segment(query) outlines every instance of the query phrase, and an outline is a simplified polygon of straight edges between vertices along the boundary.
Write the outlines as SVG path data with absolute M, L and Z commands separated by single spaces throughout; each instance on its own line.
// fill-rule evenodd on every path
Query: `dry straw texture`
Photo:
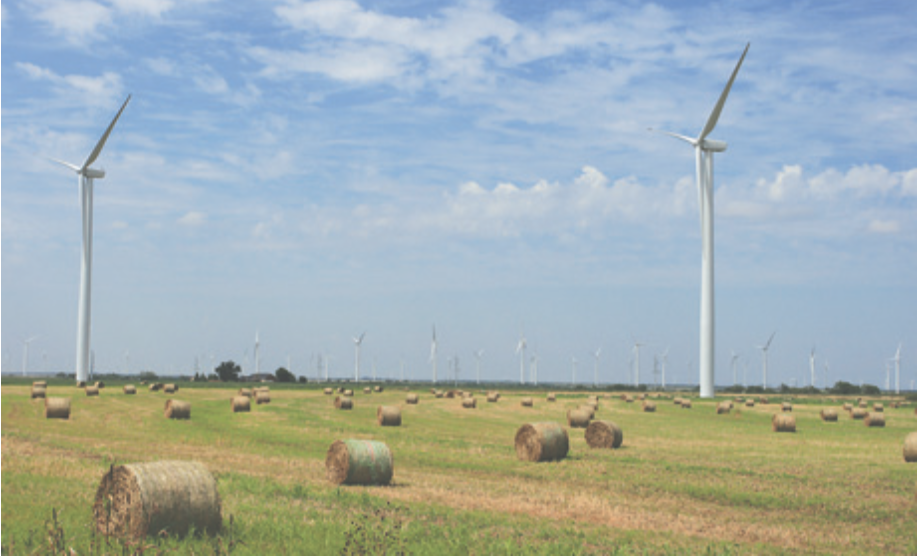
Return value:
M 469 397 L 462 400 L 462 406 L 465 408 L 476 408 L 476 398 Z
M 655 412 L 656 410 L 656 404 L 651 401 L 644 401 L 643 406 L 643 411 L 646 412 Z
M 851 418 L 855 420 L 861 420 L 865 419 L 868 414 L 866 409 L 858 408 L 854 408 L 851 412 Z
M 844 411 L 851 412 L 853 409 L 853 405 L 850 403 L 844 403 L 842 407 Z
M 250 398 L 246 396 L 239 395 L 231 398 L 231 408 L 234 413 L 245 412 L 250 412 Z
M 439 390 L 435 392 L 436 399 L 437 398 L 444 398 L 444 393 L 440 390 Z
M 588 413 L 590 420 L 594 419 L 595 417 L 596 410 L 593 406 L 584 404 L 579 406 L 579 409 L 584 411 Z
M 367 387 L 366 386 L 363 390 L 363 393 L 366 394 L 370 394 L 371 392 L 371 388 Z
M 521 406 L 526 407 L 533 407 L 533 399 L 530 397 L 523 397 L 521 401 Z
M 896 401 L 893 401 L 889 403 L 889 407 L 896 409 L 900 408 L 900 403 Z
M 38 387 L 47 388 L 47 382 L 45 381 L 34 381 L 32 384 L 33 387 Z
M 760 397 L 760 404 L 769 404 L 769 401 L 767 397 Z
M 85 395 L 88 396 L 98 396 L 99 394 L 99 389 L 95 386 L 87 386 L 83 389 L 85 389 Z
M 689 409 L 692 407 L 692 403 L 690 399 L 682 399 L 681 404 L 681 408 L 685 409 Z
M 332 395 L 333 391 L 333 389 L 328 387 L 323 390 L 323 393 L 326 395 Z
M 133 385 L 130 384 L 123 386 L 123 393 L 126 394 L 132 395 L 136 394 L 136 387 Z
M 492 403 L 493 403 L 497 402 L 499 398 L 499 394 L 497 393 L 488 393 L 487 396 L 487 402 Z
M 354 395 L 354 391 L 351 389 L 345 389 L 341 394 L 347 397 L 353 397 Z
M 374 391 L 379 393 L 383 391 L 383 389 L 380 385 L 376 385 L 375 387 L 374 385 Z
M 673 400 L 673 404 L 676 405 L 681 405 L 684 400 L 683 399 L 683 398 L 678 397 L 674 397 Z
M 556 402 L 556 394 L 552 393 L 548 393 L 546 399 L 549 402 Z
M 885 427 L 886 422 L 884 413 L 880 412 L 874 412 L 868 413 L 864 420 L 865 426 L 872 427 Z
M 351 410 L 353 407 L 353 402 L 351 398 L 343 396 L 337 396 L 334 401 L 334 408 L 342 410 Z
M 623 400 L 627 403 L 632 403 L 634 402 L 634 398 L 630 396 L 628 396 Z
M 249 398 L 252 397 L 252 390 L 249 388 L 240 388 L 239 392 L 238 390 L 238 395 L 240 396 Z
M 521 460 L 534 462 L 557 461 L 564 459 L 567 455 L 569 450 L 569 439 L 567 431 L 557 423 L 551 422 L 542 422 L 522 425 L 518 430 L 515 437 L 516 456 Z
M 568 410 L 567 417 L 569 427 L 574 428 L 584 428 L 588 427 L 591 417 L 589 410 L 584 408 L 573 410 Z
M 911 432 L 905 437 L 903 448 L 903 457 L 906 462 L 917 462 L 917 432 Z
M 716 411 L 718 415 L 721 414 L 728 414 L 732 407 L 732 403 L 729 401 L 723 401 L 718 403 L 716 407 Z
M 838 411 L 834 408 L 826 408 L 821 411 L 820 414 L 821 419 L 826 422 L 837 422 L 838 418 Z
M 417 394 L 413 393 L 408 393 L 406 396 L 406 403 L 409 404 L 418 404 L 418 402 L 419 398 Z
M 377 410 L 377 422 L 379 426 L 401 426 L 401 411 L 400 407 L 394 406 L 379 406 Z
M 48 419 L 54 418 L 61 419 L 69 419 L 71 403 L 70 398 L 50 397 L 45 397 L 45 418 Z
M 382 442 L 349 439 L 336 441 L 329 448 L 326 459 L 327 478 L 332 483 L 338 485 L 344 484 L 385 486 L 389 484 L 393 476 L 393 456 L 388 446 Z
M 873 406 L 873 410 L 876 412 L 884 412 L 884 407 L 882 403 L 874 403 Z
M 170 399 L 166 401 L 164 409 L 164 416 L 169 419 L 182 419 L 186 420 L 191 418 L 191 403 L 174 399 Z
M 859 401 L 858 403 L 858 407 L 862 409 L 866 409 L 867 407 L 867 402 L 865 401 Z
M 158 391 L 162 388 L 160 384 L 155 382 L 155 383 L 150 384 L 148 387 L 149 391 L 156 392 L 154 391 Z
M 222 527 L 221 502 L 215 478 L 204 465 L 198 462 L 180 461 L 162 461 L 111 467 L 102 479 L 96 494 L 93 508 L 96 530 L 104 535 L 124 537 L 134 541 L 165 531 L 171 535 L 184 535 L 192 529 L 199 532 L 218 533 Z
M 789 402 L 784 402 L 781 404 L 782 412 L 792 412 L 792 404 Z
M 164 393 L 171 394 L 175 393 L 176 389 L 175 384 L 164 384 L 163 389 Z
M 622 445 L 623 439 L 623 434 L 621 428 L 615 423 L 611 421 L 599 420 L 591 423 L 586 430 L 585 437 L 587 444 L 592 448 L 613 449 L 618 448 Z
M 39 386 L 33 385 L 31 389 L 30 396 L 31 399 L 42 398 L 43 400 L 46 396 L 46 386 Z
M 748 407 L 754 407 L 755 402 L 754 401 L 753 399 L 747 399 L 745 402 L 745 406 Z
M 257 391 L 256 396 L 256 404 L 268 404 L 271 400 L 270 395 L 268 389 L 262 390 Z
M 780 414 L 775 414 L 772 418 L 772 428 L 773 432 L 796 432 L 796 423 L 794 415 Z

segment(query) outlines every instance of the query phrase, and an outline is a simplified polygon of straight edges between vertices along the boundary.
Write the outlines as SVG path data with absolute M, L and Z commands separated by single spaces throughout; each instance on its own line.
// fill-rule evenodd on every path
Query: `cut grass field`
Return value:
M 663 554 L 916 555 L 917 507 L 916 464 L 902 461 L 903 438 L 917 428 L 913 406 L 886 410 L 886 427 L 869 428 L 840 409 L 839 422 L 823 423 L 819 411 L 835 404 L 829 399 L 793 400 L 797 433 L 772 433 L 771 415 L 780 411 L 781 397 L 749 409 L 739 404 L 727 415 L 716 415 L 715 402 L 695 400 L 690 410 L 672 404 L 672 396 L 657 400 L 657 412 L 643 413 L 642 403 L 601 398 L 596 418 L 615 421 L 625 433 L 622 447 L 615 450 L 589 449 L 582 429 L 569 429 L 570 453 L 562 462 L 534 463 L 517 460 L 513 442 L 517 429 L 526 422 L 554 421 L 566 426 L 566 411 L 585 401 L 586 395 L 557 392 L 557 402 L 545 402 L 545 392 L 506 390 L 496 404 L 477 391 L 477 408 L 462 408 L 461 399 L 437 398 L 421 387 L 419 405 L 407 405 L 402 388 L 367 395 L 357 389 L 353 411 L 337 411 L 320 386 L 273 386 L 269 405 L 253 405 L 250 413 L 232 413 L 229 400 L 242 385 L 182 384 L 176 396 L 191 403 L 191 421 L 174 421 L 162 417 L 167 394 L 139 389 L 136 395 L 123 395 L 121 385 L 106 386 L 92 399 L 68 384 L 48 385 L 48 395 L 72 397 L 70 420 L 45 420 L 41 400 L 30 401 L 28 385 L 2 386 L 2 554 L 66 552 L 113 553 L 133 551 L 93 537 L 92 508 L 96 487 L 111 464 L 167 460 L 199 460 L 217 475 L 226 529 L 219 537 L 149 538 L 147 551 L 177 554 L 310 554 L 373 553 L 427 555 L 466 554 L 613 555 Z M 328 447 L 345 437 L 385 441 L 394 454 L 394 479 L 388 487 L 337 487 L 327 483 L 324 462 Z M 378 405 L 401 406 L 402 426 L 381 428 L 375 420 Z M 521 396 L 534 396 L 534 407 L 520 406 Z

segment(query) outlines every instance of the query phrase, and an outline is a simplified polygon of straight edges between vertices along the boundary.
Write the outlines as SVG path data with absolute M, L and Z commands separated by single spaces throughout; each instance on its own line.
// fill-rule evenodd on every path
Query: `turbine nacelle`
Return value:
M 105 170 L 101 170 L 97 169 L 87 168 L 81 174 L 87 178 L 96 179 L 101 179 L 105 177 Z

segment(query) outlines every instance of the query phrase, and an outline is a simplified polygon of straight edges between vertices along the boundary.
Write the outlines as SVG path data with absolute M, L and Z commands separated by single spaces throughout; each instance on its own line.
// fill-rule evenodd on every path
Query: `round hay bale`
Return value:
M 406 396 L 406 403 L 409 404 L 418 404 L 418 399 L 419 401 L 418 395 L 414 393 L 408 393 Z
M 333 389 L 328 387 L 323 390 L 323 393 L 326 395 L 332 395 L 333 391 Z
M 385 486 L 389 484 L 393 476 L 393 456 L 388 446 L 382 442 L 348 439 L 335 441 L 329 448 L 326 459 L 327 479 L 334 484 L 369 485 Z
M 885 427 L 886 422 L 884 413 L 880 412 L 871 412 L 864 418 L 864 422 L 865 426 L 870 427 Z
M 900 407 L 900 403 L 897 401 L 893 401 L 889 403 L 889 407 L 895 409 L 901 408 Z
M 569 437 L 567 431 L 557 423 L 551 422 L 528 423 L 519 428 L 515 437 L 516 456 L 521 460 L 536 462 L 557 461 L 564 459 L 569 451 Z
M 435 393 L 436 398 L 442 398 L 444 397 L 444 393 L 440 390 L 437 390 Z
M 723 414 L 729 414 L 731 407 L 731 402 L 727 401 L 723 401 L 718 403 L 716 407 L 716 411 L 718 415 Z
M 401 426 L 401 409 L 397 406 L 379 406 L 377 410 L 377 422 L 379 426 Z
M 692 407 L 692 403 L 690 399 L 683 399 L 681 402 L 681 408 L 685 409 L 689 409 Z
M 222 526 L 221 501 L 215 478 L 202 463 L 191 461 L 161 461 L 159 462 L 131 464 L 111 467 L 103 477 L 97 490 L 93 508 L 96 530 L 104 535 L 124 537 L 134 541 L 165 531 L 171 535 L 185 536 L 191 529 L 217 534 Z
M 354 401 L 352 398 L 341 396 L 334 400 L 334 408 L 341 410 L 352 410 L 354 407 Z
M 171 394 L 175 393 L 175 390 L 172 384 L 165 384 L 163 387 L 163 392 L 167 394 Z
M 350 398 L 354 396 L 354 391 L 351 389 L 346 389 L 342 392 L 341 392 L 343 396 L 347 397 L 351 397 Z
M 457 392 L 455 391 L 457 390 L 449 390 L 445 392 L 445 397 L 448 398 L 455 398 Z
M 83 389 L 85 389 L 85 395 L 89 397 L 96 396 L 100 395 L 99 394 L 99 389 L 95 386 L 87 386 Z
M 781 404 L 782 412 L 792 412 L 792 404 L 789 402 L 784 402 Z
M 796 423 L 794 415 L 780 414 L 774 414 L 772 418 L 772 428 L 773 432 L 796 432 Z
M 169 419 L 182 419 L 187 420 L 191 418 L 191 403 L 173 399 L 168 399 L 165 404 L 164 411 L 164 416 Z
M 748 407 L 754 407 L 755 402 L 754 401 L 753 399 L 747 399 L 745 402 L 745 406 Z
M 585 404 L 579 406 L 579 409 L 586 411 L 589 415 L 590 420 L 593 420 L 595 417 L 596 410 L 593 406 Z
M 244 412 L 250 412 L 250 398 L 246 396 L 239 395 L 233 397 L 230 399 L 232 411 L 235 413 Z
M 123 387 L 123 394 L 132 395 L 136 394 L 136 387 L 133 385 L 129 384 L 124 386 Z
M 556 402 L 556 394 L 552 393 L 548 393 L 546 399 L 546 401 L 551 402 Z
M 854 408 L 851 412 L 851 418 L 855 420 L 861 420 L 865 419 L 868 414 L 866 409 L 858 408 Z
M 769 401 L 767 397 L 760 397 L 760 404 L 769 404 Z
M 377 385 L 373 387 L 374 392 L 379 393 L 383 391 L 383 388 L 379 385 Z
M 567 416 L 568 426 L 571 428 L 587 428 L 591 419 L 590 410 L 583 408 L 579 409 L 571 410 L 567 410 Z
M 884 412 L 884 407 L 882 403 L 875 403 L 874 402 L 873 407 L 874 412 Z
M 45 419 L 69 419 L 71 403 L 70 398 L 52 397 L 45 397 Z
M 595 411 L 597 411 L 599 406 L 598 401 L 596 400 L 591 400 L 591 398 L 588 402 L 583 405 L 583 406 L 590 407 Z
M 826 422 L 837 422 L 838 418 L 838 411 L 834 408 L 826 408 L 821 411 L 820 414 L 821 419 Z
M 345 391 L 343 387 L 337 387 L 336 390 L 336 392 L 340 394 L 344 394 L 344 390 Z
M 853 405 L 850 403 L 844 403 L 842 406 L 843 410 L 850 412 L 853 410 Z
M 628 396 L 623 400 L 627 403 L 632 403 L 634 402 L 634 398 L 632 396 Z
M 862 409 L 866 409 L 867 407 L 867 402 L 862 400 L 859 400 L 858 405 L 858 407 Z
M 742 396 L 738 396 L 733 400 L 737 403 L 744 403 L 744 399 Z
M 643 404 L 643 411 L 646 412 L 655 412 L 656 410 L 656 404 L 651 401 L 647 401 L 645 400 Z
M 35 399 L 39 398 L 44 399 L 46 396 L 46 387 L 42 386 L 38 386 L 32 385 L 30 393 L 30 399 Z
M 366 394 L 371 394 L 371 389 L 370 387 L 366 387 L 364 388 L 363 389 L 363 393 Z
M 533 398 L 529 397 L 523 397 L 521 401 L 521 406 L 526 407 L 533 407 Z
M 240 396 L 249 398 L 253 396 L 252 390 L 249 388 L 240 388 L 238 392 L 239 397 Z
M 903 456 L 905 461 L 914 463 L 917 462 L 917 432 L 911 432 L 905 437 L 903 448 Z
M 48 389 L 47 388 L 47 382 L 45 381 L 34 381 L 32 384 L 33 387 L 40 387 Z
M 476 398 L 469 397 L 462 400 L 462 407 L 465 408 L 476 408 Z
M 586 430 L 585 435 L 586 441 L 590 448 L 615 449 L 621 447 L 623 440 L 623 434 L 621 428 L 615 423 L 611 421 L 599 420 L 591 423 Z
M 261 390 L 256 392 L 256 402 L 258 405 L 263 404 L 268 404 L 271 400 L 270 395 L 268 390 Z
M 493 403 L 497 402 L 499 398 L 499 394 L 495 393 L 488 393 L 487 395 L 487 399 L 486 399 L 488 403 Z
M 104 382 L 100 381 L 96 381 L 94 384 L 94 387 L 98 388 L 96 389 L 101 389 L 105 387 L 105 386 Z
M 620 393 L 620 398 L 622 401 L 626 401 L 627 397 L 627 395 L 623 393 L 621 395 Z
M 678 397 L 674 397 L 673 400 L 673 404 L 676 405 L 681 405 L 684 400 L 683 399 L 683 398 Z

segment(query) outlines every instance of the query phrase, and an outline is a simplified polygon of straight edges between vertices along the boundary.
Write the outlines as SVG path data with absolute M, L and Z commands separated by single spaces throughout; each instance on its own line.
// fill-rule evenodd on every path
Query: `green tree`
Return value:
M 215 370 L 220 380 L 225 382 L 238 380 L 241 370 L 240 366 L 232 361 L 225 361 L 215 368 Z
M 156 382 L 158 378 L 157 374 L 151 371 L 142 371 L 140 374 L 140 379 L 143 381 L 152 382 Z
M 296 382 L 296 377 L 288 370 L 284 367 L 279 367 L 275 373 L 275 378 L 277 382 L 292 383 Z

